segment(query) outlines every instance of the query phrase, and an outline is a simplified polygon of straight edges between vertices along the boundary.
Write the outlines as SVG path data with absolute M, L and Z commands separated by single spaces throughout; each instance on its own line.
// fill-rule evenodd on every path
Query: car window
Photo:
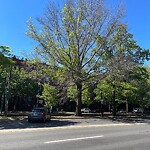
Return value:
M 50 109 L 33 109 L 32 112 L 38 112 L 36 113 L 43 112 L 47 114 L 50 114 Z
M 33 109 L 32 112 L 43 112 L 45 110 L 39 109 Z

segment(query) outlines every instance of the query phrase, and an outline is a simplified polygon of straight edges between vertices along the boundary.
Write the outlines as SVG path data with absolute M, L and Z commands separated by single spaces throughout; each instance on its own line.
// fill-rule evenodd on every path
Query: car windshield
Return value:
M 42 109 L 33 109 L 32 112 L 42 112 L 44 110 Z

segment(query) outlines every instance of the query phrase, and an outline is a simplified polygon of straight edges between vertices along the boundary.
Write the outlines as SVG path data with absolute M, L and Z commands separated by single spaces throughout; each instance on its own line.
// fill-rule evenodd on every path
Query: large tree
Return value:
M 47 8 L 43 17 L 36 19 L 41 26 L 36 27 L 33 23 L 31 19 L 29 21 L 27 35 L 36 41 L 37 41 L 38 45 L 34 50 L 40 55 L 42 60 L 55 65 L 66 68 L 68 72 L 68 77 L 69 75 L 76 86 L 77 90 L 76 115 L 81 115 L 81 110 L 83 83 L 96 76 L 100 75 L 105 71 L 101 71 L 102 67 L 99 66 L 100 62 L 105 50 L 105 43 L 112 34 L 114 30 L 120 23 L 122 16 L 122 8 L 113 9 L 107 8 L 104 0 L 77 0 L 73 1 L 71 0 L 67 0 L 63 5 L 62 10 L 58 5 L 57 7 L 54 3 L 50 3 Z
M 129 33 L 127 29 L 127 26 L 121 24 L 116 27 L 115 31 L 107 42 L 105 49 L 105 54 L 103 58 L 104 66 L 106 67 L 104 67 L 108 72 L 107 77 L 107 81 L 112 88 L 113 88 L 112 95 L 112 103 L 113 115 L 117 114 L 116 113 L 116 97 L 118 90 L 118 86 L 120 86 L 120 82 L 126 82 L 126 86 L 127 84 L 127 83 L 130 79 L 130 72 L 143 65 L 144 64 L 144 60 L 149 59 L 149 50 L 143 49 L 140 47 L 134 39 L 133 36 L 133 34 Z
M 5 115 L 7 115 L 8 107 L 9 97 L 10 99 L 11 93 L 11 87 L 10 83 L 11 79 L 11 70 L 13 63 L 14 62 L 10 59 L 11 53 L 10 53 L 11 51 L 8 46 L 0 46 L 0 68 L 1 72 L 0 83 L 0 91 L 1 107 L 1 113 L 2 111 L 3 105 L 5 102 Z
M 8 46 L 1 46 L 0 44 L 0 66 L 6 66 L 4 67 L 9 66 L 13 63 L 12 61 L 9 57 L 11 56 L 11 52 L 10 54 L 11 51 Z

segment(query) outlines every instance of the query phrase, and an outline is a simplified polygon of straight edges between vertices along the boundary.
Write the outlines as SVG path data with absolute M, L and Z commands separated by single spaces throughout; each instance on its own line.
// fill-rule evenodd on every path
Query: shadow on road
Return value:
M 67 120 L 53 119 L 50 121 L 44 122 L 46 123 L 38 122 L 28 123 L 27 119 L 26 118 L 22 119 L 17 118 L 16 120 L 16 118 L 13 120 L 0 120 L 0 130 L 5 129 L 18 129 L 33 128 L 37 128 L 52 127 L 58 127 L 65 126 L 74 125 L 78 123 L 78 122 Z
M 146 123 L 150 124 L 150 119 L 149 118 L 135 117 L 112 117 L 114 118 L 109 118 L 112 122 L 116 122 L 125 123 Z
M 115 116 L 117 117 L 107 116 L 102 117 L 100 116 L 83 116 L 80 118 L 75 118 L 68 116 L 68 119 L 67 117 L 63 118 L 56 119 L 56 118 L 51 120 L 51 121 L 44 123 L 38 122 L 32 123 L 28 123 L 27 118 L 21 117 L 11 117 L 11 119 L 0 119 L 0 130 L 7 129 L 18 129 L 35 128 L 53 127 L 60 127 L 64 126 L 79 125 L 80 124 L 84 125 L 101 124 L 124 123 L 145 123 L 150 124 L 150 117 L 143 117 L 135 116 L 131 117 L 127 116 Z

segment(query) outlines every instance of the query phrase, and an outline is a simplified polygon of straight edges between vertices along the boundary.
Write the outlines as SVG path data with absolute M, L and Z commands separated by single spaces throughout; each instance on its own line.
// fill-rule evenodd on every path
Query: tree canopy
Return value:
M 75 84 L 77 88 L 77 103 L 76 114 L 81 115 L 82 89 L 83 82 L 88 81 L 92 78 L 96 76 L 101 76 L 104 70 L 101 66 L 102 57 L 105 51 L 106 42 L 111 36 L 119 24 L 123 14 L 120 7 L 114 11 L 107 8 L 103 0 L 79 0 L 73 1 L 69 0 L 64 3 L 62 10 L 55 5 L 51 3 L 48 6 L 43 17 L 37 18 L 38 23 L 42 26 L 40 32 L 30 19 L 29 21 L 27 35 L 36 41 L 37 41 L 38 45 L 35 50 L 40 56 L 44 60 L 48 63 L 52 63 L 55 65 L 64 67 Z

